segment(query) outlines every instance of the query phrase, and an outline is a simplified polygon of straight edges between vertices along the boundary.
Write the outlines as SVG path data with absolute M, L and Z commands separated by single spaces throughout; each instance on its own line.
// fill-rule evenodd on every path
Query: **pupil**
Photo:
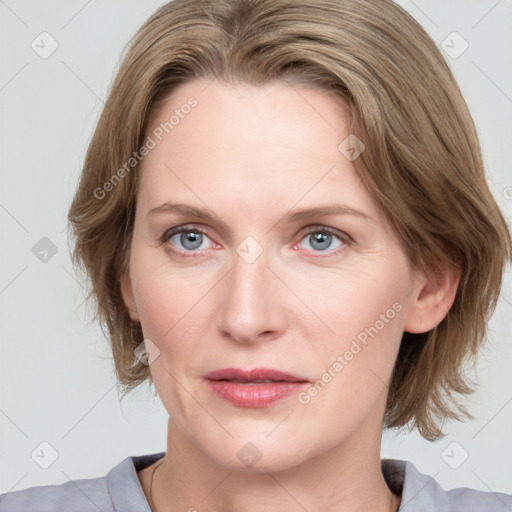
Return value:
M 202 234 L 195 232 L 186 232 L 181 234 L 181 242 L 185 248 L 192 250 L 197 248 L 201 245 L 202 241 Z
M 318 250 L 323 250 L 329 247 L 331 241 L 332 235 L 325 233 L 317 233 L 312 235 L 313 236 L 312 247 Z

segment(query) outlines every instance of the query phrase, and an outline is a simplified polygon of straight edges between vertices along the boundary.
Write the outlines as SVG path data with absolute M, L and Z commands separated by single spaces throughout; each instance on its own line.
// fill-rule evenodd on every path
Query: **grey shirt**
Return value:
M 138 479 L 137 472 L 164 456 L 165 452 L 153 454 L 128 457 L 112 469 L 103 477 L 71 481 L 61 484 L 32 487 L 24 490 L 14 491 L 0 495 L 0 512 L 141 512 L 151 512 L 143 490 Z M 384 479 L 392 491 L 402 496 L 399 512 L 512 512 L 512 495 L 501 493 L 476 491 L 468 488 L 460 488 L 444 491 L 433 478 L 419 472 L 411 462 L 384 458 L 381 462 Z

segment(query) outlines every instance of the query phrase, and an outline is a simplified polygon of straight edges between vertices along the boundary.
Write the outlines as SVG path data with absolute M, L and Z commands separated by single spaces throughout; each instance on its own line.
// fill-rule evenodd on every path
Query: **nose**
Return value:
M 280 337 L 286 329 L 287 319 L 285 304 L 286 299 L 283 295 L 283 285 L 276 276 L 274 272 L 268 268 L 268 259 L 265 251 L 254 261 L 250 263 L 236 253 L 233 266 L 223 280 L 221 291 L 220 305 L 217 317 L 219 328 L 224 335 L 240 343 L 256 343 L 265 340 L 269 341 Z

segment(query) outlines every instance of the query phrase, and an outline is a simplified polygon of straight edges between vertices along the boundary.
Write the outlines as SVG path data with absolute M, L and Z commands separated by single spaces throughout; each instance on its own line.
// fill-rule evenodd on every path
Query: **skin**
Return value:
M 153 383 L 169 416 L 166 458 L 154 475 L 153 494 L 155 510 L 261 511 L 289 510 L 397 511 L 400 499 L 388 489 L 380 468 L 380 444 L 388 386 L 403 332 L 427 332 L 440 322 L 453 302 L 458 278 L 443 269 L 434 279 L 410 265 L 395 233 L 355 172 L 354 165 L 337 147 L 349 134 L 343 103 L 322 91 L 278 81 L 256 87 L 195 78 L 175 91 L 152 116 L 148 134 L 193 95 L 199 103 L 143 158 L 128 276 L 121 278 L 123 298 L 133 321 L 141 323 L 144 334 L 161 352 L 150 366 Z M 313 383 L 347 351 L 356 337 L 396 304 L 401 308 L 307 405 L 299 402 L 296 395 L 261 409 L 242 408 L 221 400 L 211 392 L 202 375 L 224 367 L 271 367 L 302 376 Z M 364 214 L 329 215 L 291 222 L 285 216 L 300 209 L 327 205 L 338 202 Z M 148 214 L 150 210 L 168 201 L 208 209 L 211 219 L 176 213 Z M 205 231 L 200 248 L 190 249 L 177 234 L 162 242 L 163 233 L 176 226 L 189 226 L 190 232 Z M 236 252 L 247 235 L 256 240 L 263 252 L 250 264 Z M 262 458 L 249 468 L 236 455 L 248 441 L 257 446 Z M 337 231 L 319 250 L 312 234 L 325 232 L 326 226 Z M 142 488 L 148 497 L 152 465 L 139 473 Z

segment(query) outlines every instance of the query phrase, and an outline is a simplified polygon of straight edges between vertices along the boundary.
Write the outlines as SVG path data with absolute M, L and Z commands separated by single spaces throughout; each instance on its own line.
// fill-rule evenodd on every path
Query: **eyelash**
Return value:
M 326 226 L 316 225 L 310 227 L 308 231 L 302 233 L 300 240 L 301 241 L 312 234 L 319 233 L 329 234 L 339 239 L 339 240 L 343 245 L 332 251 L 331 252 L 325 251 L 326 256 L 321 255 L 323 251 L 313 251 L 318 254 L 312 257 L 324 257 L 336 255 L 345 249 L 346 246 L 350 246 L 353 242 L 353 239 L 347 234 Z M 208 236 L 206 231 L 195 225 L 183 225 L 167 230 L 162 236 L 160 242 L 163 244 L 169 241 L 174 235 L 186 232 L 193 232 Z M 175 253 L 184 257 L 196 257 L 196 255 L 203 250 L 189 251 L 183 251 L 174 249 L 170 249 Z

